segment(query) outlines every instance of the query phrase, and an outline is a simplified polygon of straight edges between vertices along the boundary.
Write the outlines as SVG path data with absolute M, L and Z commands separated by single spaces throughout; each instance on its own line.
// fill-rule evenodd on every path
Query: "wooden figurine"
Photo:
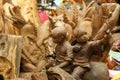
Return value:
M 71 61 L 72 59 L 71 60 L 72 56 L 72 50 L 71 52 L 72 48 L 70 44 L 66 39 L 66 35 L 67 33 L 66 29 L 62 26 L 60 26 L 55 28 L 54 28 L 51 33 L 51 36 L 53 40 L 53 42 L 57 44 L 55 50 L 56 59 L 56 63 L 57 65 L 66 61 Z
M 100 53 L 104 51 L 104 49 L 103 49 L 106 44 L 107 46 L 110 37 L 108 33 L 103 39 L 94 41 L 89 41 L 90 37 L 86 31 L 87 30 L 83 30 L 85 29 L 81 27 L 85 27 L 83 25 L 79 25 L 79 26 L 75 28 L 74 32 L 74 36 L 75 36 L 78 42 L 78 44 L 74 45 L 75 47 L 73 49 L 74 55 L 73 64 L 75 67 L 72 73 L 72 76 L 77 80 L 82 79 L 82 77 L 84 74 L 85 73 L 91 69 L 91 66 L 89 62 L 90 62 L 90 57 L 91 59 L 92 55 Z

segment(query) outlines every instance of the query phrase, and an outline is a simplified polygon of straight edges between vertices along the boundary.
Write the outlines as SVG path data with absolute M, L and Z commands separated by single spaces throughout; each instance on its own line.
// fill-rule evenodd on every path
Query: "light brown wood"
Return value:
M 32 76 L 32 80 L 48 80 L 48 79 L 47 75 L 45 71 L 40 71 L 42 72 L 34 73 Z
M 35 72 L 37 73 L 33 72 L 27 72 L 23 73 L 25 72 L 20 73 L 20 76 L 19 77 L 24 79 L 22 80 L 48 80 L 48 78 L 46 72 L 47 71 L 42 71 L 40 72 Z
M 21 10 L 21 13 L 25 20 L 28 22 L 30 21 L 31 22 L 37 27 L 41 27 L 39 26 L 41 25 L 38 13 L 37 4 L 37 0 L 11 0 L 15 6 L 19 6 Z
M 12 64 L 13 66 L 13 71 L 14 75 L 13 73 L 14 78 L 18 77 L 19 76 L 20 66 L 21 54 L 22 44 L 21 46 L 22 42 L 22 37 L 20 36 L 10 35 L 4 34 L 0 34 L 0 56 L 7 58 Z

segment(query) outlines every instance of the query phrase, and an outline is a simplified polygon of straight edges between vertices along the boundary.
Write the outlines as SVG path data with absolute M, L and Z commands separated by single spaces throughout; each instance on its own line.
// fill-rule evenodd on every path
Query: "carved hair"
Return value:
M 27 24 L 23 26 L 20 31 L 21 31 L 21 35 L 25 36 L 26 34 L 30 34 L 34 35 L 35 32 L 36 34 L 36 30 L 34 26 L 34 25 L 31 24 Z
M 54 37 L 64 36 L 65 39 L 66 37 L 67 32 L 66 29 L 63 27 L 57 27 L 53 29 L 51 35 Z
M 81 35 L 79 34 L 87 33 L 87 34 L 90 38 L 92 35 L 92 26 L 90 21 L 84 21 L 82 22 L 78 25 L 77 26 L 74 31 L 74 35 L 77 36 Z

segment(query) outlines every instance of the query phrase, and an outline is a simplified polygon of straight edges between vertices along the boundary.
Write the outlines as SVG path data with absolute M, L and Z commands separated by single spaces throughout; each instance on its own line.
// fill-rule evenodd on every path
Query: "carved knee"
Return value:
M 73 71 L 71 75 L 77 80 L 80 80 L 81 76 L 83 75 L 85 71 L 82 67 L 78 66 L 79 67 L 76 67 Z

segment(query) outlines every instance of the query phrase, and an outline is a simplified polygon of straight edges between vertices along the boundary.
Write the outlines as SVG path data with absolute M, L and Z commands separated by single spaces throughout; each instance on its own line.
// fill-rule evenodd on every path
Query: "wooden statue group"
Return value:
M 55 61 L 56 61 L 54 66 L 56 67 L 60 67 L 61 68 L 67 72 L 76 80 L 109 80 L 109 73 L 106 71 L 108 71 L 105 65 L 105 64 L 99 62 L 95 63 L 93 62 L 95 61 L 93 56 L 96 55 L 101 55 L 99 54 L 105 55 L 104 53 L 108 47 L 110 51 L 110 47 L 113 42 L 113 40 L 111 40 L 112 35 L 111 32 L 117 23 L 119 16 L 120 13 L 117 11 L 120 11 L 120 5 L 115 3 L 110 3 L 100 4 L 102 3 L 101 1 L 103 0 L 97 0 L 98 4 L 95 5 L 93 13 L 92 10 L 87 13 L 89 14 L 84 15 L 84 19 L 86 19 L 86 20 L 82 21 L 79 23 L 78 23 L 76 27 L 72 28 L 72 31 L 68 30 L 65 25 L 68 23 L 64 23 L 60 20 L 58 20 L 54 23 L 55 27 L 54 27 L 51 32 L 51 36 L 53 40 L 54 43 L 56 43 L 56 47 L 54 53 L 56 56 Z M 70 38 L 74 38 L 73 41 L 69 41 L 67 38 L 67 34 L 70 35 L 69 32 L 72 33 L 72 37 Z M 86 18 L 91 18 L 94 20 L 88 20 Z M 60 73 L 63 75 L 65 74 Z M 114 7 L 114 9 L 111 8 Z M 102 76 L 103 74 L 104 76 L 104 77 Z M 97 67 L 95 66 L 98 65 Z M 93 61 L 92 59 L 93 57 Z M 67 80 L 66 78 L 65 80 Z M 95 69 L 92 69 L 93 68 Z
M 87 5 L 86 6 L 83 0 L 83 8 L 80 12 L 77 8 L 75 4 L 72 5 L 73 9 L 70 13 L 66 8 L 62 6 L 63 7 L 59 9 L 55 12 L 58 12 L 56 17 L 50 17 L 50 19 L 44 23 L 43 23 L 42 27 L 34 27 L 36 26 L 30 23 L 25 23 L 19 27 L 16 28 L 19 30 L 19 33 L 23 38 L 21 56 L 21 61 L 20 68 L 21 66 L 21 71 L 26 72 L 39 72 L 45 69 L 48 76 L 48 80 L 109 80 L 109 76 L 108 69 L 105 63 L 102 63 L 106 61 L 105 60 L 107 54 L 110 49 L 113 42 L 113 40 L 111 40 L 112 34 L 111 32 L 118 22 L 119 17 L 120 13 L 120 5 L 117 3 L 106 3 L 102 4 L 102 0 L 96 0 Z M 10 70 L 3 70 L 3 72 L 5 75 L 9 73 L 12 73 L 11 69 L 8 65 L 9 69 Z M 47 62 L 47 65 L 46 63 L 46 59 L 48 59 L 48 56 L 50 60 L 52 56 L 52 62 Z M 16 21 L 13 21 L 13 25 L 17 25 L 19 23 L 20 25 L 20 22 L 17 23 L 17 19 Z M 16 20 L 15 16 L 11 18 L 8 19 Z M 7 66 L 3 64 L 0 68 L 1 71 L 2 69 L 1 67 Z M 11 76 L 9 75 L 8 74 L 7 79 Z M 48 52 L 52 52 L 52 55 L 51 53 L 49 54 Z M 38 79 L 33 79 L 36 80 L 40 80 Z M 51 50 L 48 49 L 51 48 Z M 52 45 L 54 44 L 55 46 Z

